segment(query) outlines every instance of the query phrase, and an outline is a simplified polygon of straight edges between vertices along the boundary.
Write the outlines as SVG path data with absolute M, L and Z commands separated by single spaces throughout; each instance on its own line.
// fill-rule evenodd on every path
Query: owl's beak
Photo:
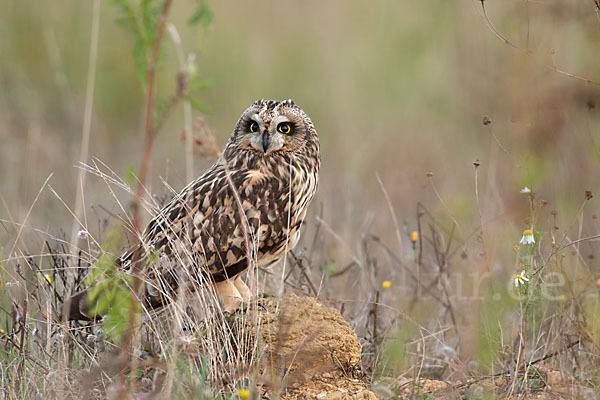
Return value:
M 263 151 L 266 153 L 269 146 L 269 134 L 267 130 L 264 131 L 262 138 L 262 143 Z

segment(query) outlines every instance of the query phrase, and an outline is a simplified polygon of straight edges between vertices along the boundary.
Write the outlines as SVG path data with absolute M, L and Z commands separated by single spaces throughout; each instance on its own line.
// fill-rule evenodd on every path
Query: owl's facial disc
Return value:
M 292 122 L 287 116 L 283 115 L 277 116 L 266 123 L 262 121 L 259 115 L 255 114 L 250 117 L 250 122 L 248 126 L 248 132 L 251 136 L 249 141 L 252 148 L 265 154 L 270 154 L 283 148 L 286 143 L 286 137 L 293 133 L 294 126 Z

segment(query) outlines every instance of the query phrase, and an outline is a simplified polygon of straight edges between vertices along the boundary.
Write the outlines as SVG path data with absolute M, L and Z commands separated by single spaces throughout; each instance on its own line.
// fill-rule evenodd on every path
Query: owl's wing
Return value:
M 231 179 L 231 184 L 227 178 L 227 174 L 222 164 L 218 163 L 201 177 L 189 185 L 177 196 L 149 223 L 144 238 L 150 248 L 169 257 L 191 255 L 197 256 L 195 260 L 203 263 L 215 280 L 226 279 L 239 269 L 243 270 L 241 264 L 246 263 L 245 225 L 255 250 L 260 252 L 264 245 L 272 244 L 269 236 L 274 228 L 271 221 L 279 221 L 279 209 L 269 194 L 268 179 L 264 177 L 256 177 L 258 173 L 246 170 L 229 172 Z M 235 197 L 232 186 L 236 189 L 240 202 Z
M 268 176 L 256 170 L 242 169 L 229 172 L 231 183 L 227 178 L 227 170 L 218 162 L 209 171 L 185 188 L 152 219 L 144 234 L 145 251 L 155 251 L 158 259 L 144 269 L 144 280 L 148 283 L 147 298 L 148 305 L 157 306 L 164 304 L 162 292 L 174 293 L 182 280 L 176 276 L 181 273 L 181 266 L 185 266 L 195 280 L 201 281 L 206 279 L 217 282 L 229 279 L 249 268 L 246 247 L 246 231 L 253 255 L 261 266 L 276 261 L 284 252 L 289 240 L 289 233 L 297 230 L 299 225 L 294 216 L 289 215 L 290 205 L 288 184 L 272 176 Z M 238 203 L 232 187 L 234 187 L 239 197 Z

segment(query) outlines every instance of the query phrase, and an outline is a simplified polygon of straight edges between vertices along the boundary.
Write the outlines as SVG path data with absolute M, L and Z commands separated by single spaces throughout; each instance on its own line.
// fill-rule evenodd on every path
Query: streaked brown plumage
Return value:
M 248 300 L 250 292 L 239 276 L 248 266 L 245 232 L 246 226 L 251 249 L 252 257 L 258 266 L 265 266 L 277 260 L 289 249 L 293 248 L 299 239 L 299 231 L 317 187 L 320 162 L 319 141 L 314 125 L 305 112 L 290 100 L 284 101 L 260 100 L 255 102 L 242 114 L 219 160 L 200 177 L 188 185 L 152 219 L 145 231 L 142 244 L 146 255 L 153 251 L 160 255 L 156 261 L 144 269 L 142 273 L 145 284 L 145 304 L 151 307 L 160 307 L 176 296 L 178 288 L 184 285 L 190 288 L 208 281 L 213 282 L 225 311 L 231 312 L 238 308 L 243 300 Z M 87 306 L 84 292 L 73 297 L 69 317 L 73 319 L 87 319 Z M 121 256 L 122 268 L 128 268 L 133 250 Z M 244 220 L 232 186 L 236 188 L 243 210 Z M 228 182 L 228 173 L 232 184 Z

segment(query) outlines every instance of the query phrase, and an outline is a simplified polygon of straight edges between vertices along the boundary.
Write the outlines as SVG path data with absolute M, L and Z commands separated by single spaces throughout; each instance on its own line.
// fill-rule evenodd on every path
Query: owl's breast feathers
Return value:
M 248 266 L 243 217 L 247 225 L 252 257 L 257 261 L 258 266 L 264 266 L 280 258 L 286 250 L 293 247 L 299 238 L 299 230 L 305 216 L 307 208 L 317 189 L 319 159 L 285 153 L 275 157 L 259 158 L 249 154 L 230 159 L 226 169 L 221 159 L 202 176 L 182 190 L 150 223 L 145 233 L 144 245 L 158 254 L 158 261 L 146 267 L 145 279 L 150 288 L 150 294 L 174 290 L 178 285 L 176 276 L 181 268 L 191 269 L 191 273 L 217 282 L 229 279 L 244 271 Z M 243 213 L 227 178 L 228 173 L 239 196 Z

